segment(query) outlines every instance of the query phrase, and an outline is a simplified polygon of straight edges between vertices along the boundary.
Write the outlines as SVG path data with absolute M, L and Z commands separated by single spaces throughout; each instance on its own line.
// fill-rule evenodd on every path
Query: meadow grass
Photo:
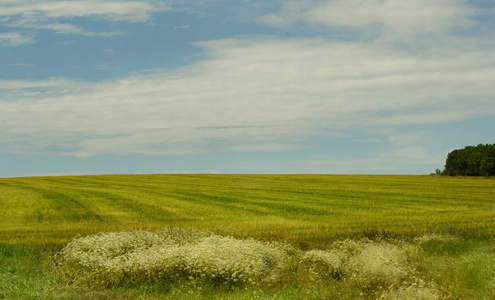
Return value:
M 383 297 L 387 299 L 428 299 L 435 296 L 452 299 L 493 299 L 495 295 L 495 180 L 487 178 L 454 178 L 425 176 L 303 175 L 122 175 L 10 178 L 0 179 L 0 299 L 315 299 L 346 299 Z M 101 284 L 81 281 L 74 269 L 61 268 L 56 259 L 66 245 L 78 236 L 147 229 L 156 232 L 165 228 L 170 231 L 188 227 L 208 232 L 209 239 L 197 244 L 175 247 L 191 257 L 180 262 L 191 261 L 208 265 L 219 275 L 215 259 L 199 260 L 195 252 L 202 251 L 212 257 L 209 246 L 224 243 L 226 249 L 241 247 L 245 241 L 252 241 L 251 248 L 267 252 L 263 242 L 284 241 L 296 248 L 285 271 L 277 275 L 276 284 L 217 286 L 211 280 L 161 281 L 157 283 L 136 275 L 133 280 L 123 281 L 108 288 Z M 223 261 L 222 268 L 234 268 L 224 262 L 229 255 L 227 251 L 218 261 Z M 349 252 L 352 245 L 359 245 L 358 251 Z M 242 272 L 247 275 L 255 267 L 249 267 Z M 240 257 L 253 253 L 237 251 Z M 259 280 L 268 274 L 260 273 Z M 370 265 L 370 258 L 378 258 Z M 140 255 L 130 254 L 125 259 Z M 138 260 L 141 265 L 150 262 Z

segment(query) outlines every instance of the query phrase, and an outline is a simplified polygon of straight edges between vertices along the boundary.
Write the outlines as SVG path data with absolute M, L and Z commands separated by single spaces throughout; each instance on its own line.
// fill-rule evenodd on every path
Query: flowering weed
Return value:
M 427 285 L 423 280 L 417 280 L 411 284 L 403 284 L 395 289 L 385 291 L 380 295 L 380 299 L 399 300 L 405 299 L 410 300 L 430 300 L 441 299 L 441 296 L 437 289 L 432 285 Z
M 187 280 L 194 280 L 233 284 L 246 284 L 253 285 L 265 282 L 276 281 L 283 269 L 287 267 L 289 258 L 289 247 L 285 245 L 276 243 L 266 243 L 250 239 L 237 239 L 194 230 L 183 230 L 178 229 L 154 232 L 146 231 L 138 231 L 115 233 L 101 233 L 85 237 L 76 238 L 61 251 L 60 255 L 64 262 L 70 265 L 81 268 L 108 285 L 124 279 Z
M 417 278 L 416 264 L 421 254 L 421 249 L 415 244 L 399 242 L 373 241 L 364 239 L 362 240 L 345 240 L 336 242 L 327 250 L 311 250 L 304 253 L 301 260 L 302 268 L 314 279 L 333 279 L 340 280 L 359 287 L 368 294 L 376 296 L 381 293 L 380 297 L 388 299 L 436 299 L 439 293 L 430 285 L 426 285 L 422 280 Z
M 283 283 L 292 274 L 296 274 L 305 281 L 324 280 L 344 283 L 362 291 L 364 296 L 392 299 L 438 299 L 440 294 L 433 283 L 425 282 L 419 274 L 418 263 L 423 253 L 420 245 L 435 240 L 443 240 L 449 237 L 425 236 L 416 238 L 412 243 L 390 240 L 381 240 L 373 241 L 368 239 L 354 240 L 350 239 L 334 242 L 329 249 L 302 251 L 283 243 L 265 242 L 249 239 L 240 239 L 197 230 L 168 229 L 154 232 L 141 230 L 126 232 L 101 233 L 74 239 L 59 254 L 61 261 L 77 280 L 87 279 L 105 286 L 133 282 L 157 282 L 188 287 L 192 286 L 199 290 L 207 286 L 263 286 Z

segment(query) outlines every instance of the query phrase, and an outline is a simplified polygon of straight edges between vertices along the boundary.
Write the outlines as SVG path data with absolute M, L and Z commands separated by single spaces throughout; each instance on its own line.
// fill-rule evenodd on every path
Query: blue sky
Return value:
M 68 1 L 0 0 L 0 177 L 79 174 L 192 173 L 318 173 L 341 174 L 427 174 L 443 168 L 448 151 L 470 145 L 495 142 L 495 2 L 486 0 L 419 0 L 413 1 L 391 0 L 246 0 L 232 1 L 214 0 L 166 1 L 82 0 Z

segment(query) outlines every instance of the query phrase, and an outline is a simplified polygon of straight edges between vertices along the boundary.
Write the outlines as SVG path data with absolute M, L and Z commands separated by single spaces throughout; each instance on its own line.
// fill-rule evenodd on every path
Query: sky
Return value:
M 444 167 L 447 153 L 469 145 L 495 143 L 495 2 L 491 0 L 213 0 L 140 0 L 74 0 L 70 1 L 40 0 L 0 0 L 0 177 L 56 175 L 185 173 L 239 173 L 396 174 L 428 174 Z

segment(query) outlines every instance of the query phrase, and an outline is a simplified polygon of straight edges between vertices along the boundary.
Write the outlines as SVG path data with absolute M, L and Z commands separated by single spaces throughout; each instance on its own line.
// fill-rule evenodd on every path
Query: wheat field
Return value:
M 493 236 L 495 226 L 495 180 L 482 178 L 456 178 L 424 176 L 304 175 L 199 175 L 122 175 L 10 178 L 0 179 L 0 244 L 65 244 L 75 236 L 105 231 L 115 231 L 137 229 L 157 229 L 165 227 L 189 227 L 227 233 L 237 236 L 286 240 L 299 245 L 312 247 L 325 244 L 340 236 L 349 237 L 382 233 L 411 236 L 434 232 L 473 236 Z

